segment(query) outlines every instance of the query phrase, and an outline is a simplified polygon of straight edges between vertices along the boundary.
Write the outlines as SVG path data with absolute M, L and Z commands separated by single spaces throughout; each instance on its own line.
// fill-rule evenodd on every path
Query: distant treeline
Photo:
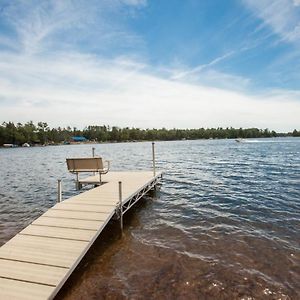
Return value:
M 11 144 L 20 145 L 24 143 L 35 144 L 48 144 L 70 142 L 74 136 L 81 136 L 91 141 L 102 142 L 110 142 L 154 140 L 210 139 L 239 138 L 258 138 L 267 137 L 290 136 L 300 136 L 300 131 L 295 130 L 289 133 L 277 133 L 273 130 L 265 129 L 249 128 L 245 129 L 241 128 L 237 129 L 233 128 L 219 128 L 179 129 L 154 129 L 124 128 L 105 126 L 89 126 L 81 130 L 69 127 L 63 128 L 59 127 L 55 128 L 50 128 L 47 123 L 43 122 L 34 123 L 31 121 L 24 124 L 20 123 L 15 124 L 12 122 L 5 122 L 0 125 L 0 145 L 7 144 Z

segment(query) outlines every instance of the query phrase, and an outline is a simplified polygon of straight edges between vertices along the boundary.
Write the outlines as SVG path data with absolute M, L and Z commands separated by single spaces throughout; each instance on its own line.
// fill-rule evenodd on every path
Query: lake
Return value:
M 168 299 L 300 299 L 300 138 L 254 139 L 240 144 L 232 140 L 211 140 L 156 142 L 157 167 L 165 172 L 161 188 L 153 194 L 146 197 L 131 211 L 125 216 L 124 236 L 120 239 L 117 223 L 111 222 L 84 259 L 59 295 L 59 299 L 99 299 L 103 298 Z M 8 149 L 0 149 L 0 246 L 56 203 L 56 192 L 57 179 L 62 179 L 64 199 L 79 193 L 75 190 L 74 175 L 67 173 L 65 157 L 90 156 L 94 146 L 96 154 L 110 160 L 112 170 L 134 170 L 151 169 L 151 142 L 56 146 Z

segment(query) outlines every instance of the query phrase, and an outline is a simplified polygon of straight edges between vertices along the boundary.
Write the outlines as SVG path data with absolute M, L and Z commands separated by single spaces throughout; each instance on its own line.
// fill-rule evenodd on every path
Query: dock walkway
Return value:
M 120 217 L 144 195 L 158 183 L 162 176 L 160 172 L 155 175 L 149 171 L 133 172 L 110 172 L 103 176 L 103 185 L 94 188 L 58 203 L 0 248 L 0 299 L 53 299 L 109 221 L 116 214 Z M 122 206 L 119 201 L 119 181 L 122 181 Z M 90 183 L 96 180 L 93 176 L 81 181 L 81 183 Z

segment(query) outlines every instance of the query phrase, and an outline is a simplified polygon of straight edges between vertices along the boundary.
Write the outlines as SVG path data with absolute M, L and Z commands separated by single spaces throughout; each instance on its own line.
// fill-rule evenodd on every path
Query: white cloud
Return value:
M 141 43 L 139 37 L 126 28 L 120 13 L 124 5 L 134 10 L 147 4 L 144 0 L 90 0 L 87 7 L 85 0 L 69 1 L 56 1 L 23 1 L 9 2 L 2 15 L 15 30 L 16 38 L 0 37 L 0 43 L 10 50 L 16 45 L 14 51 L 0 51 L 0 121 L 25 122 L 29 120 L 47 122 L 52 126 L 73 126 L 82 127 L 92 124 L 104 124 L 124 126 L 153 127 L 216 127 L 220 126 L 249 127 L 267 127 L 277 130 L 289 130 L 300 127 L 299 120 L 300 110 L 299 93 L 280 91 L 263 95 L 250 95 L 242 91 L 249 83 L 249 79 L 234 75 L 220 72 L 213 69 L 215 65 L 236 53 L 230 52 L 206 64 L 188 70 L 183 68 L 165 71 L 155 70 L 142 60 L 124 55 L 120 56 L 110 53 L 110 59 L 98 53 L 94 55 L 83 54 L 82 45 L 95 41 L 96 49 L 112 49 L 112 43 L 116 43 L 118 48 L 127 44 L 136 47 Z M 93 34 L 88 29 L 93 28 Z
M 298 0 L 244 0 L 244 2 L 255 14 L 259 18 L 263 20 L 264 24 L 272 29 L 274 33 L 280 36 L 282 40 L 294 43 L 298 45 L 300 44 L 300 8 L 298 8 L 300 1 Z
M 18 56 L 10 54 L 0 57 L 0 119 L 24 122 L 30 120 L 36 121 L 43 120 L 54 126 L 67 125 L 82 127 L 91 124 L 106 124 L 124 126 L 155 127 L 213 127 L 222 126 L 271 128 L 277 130 L 290 130 L 299 127 L 300 104 L 297 100 L 299 93 L 289 93 L 281 91 L 277 91 L 272 94 L 257 96 L 252 96 L 241 93 L 200 85 L 165 79 L 149 73 L 147 65 L 124 59 L 105 60 L 92 56 L 74 54 L 55 57 L 38 57 Z
M 250 79 L 242 76 L 221 72 L 215 69 L 211 68 L 207 68 L 199 69 L 187 70 L 186 69 L 182 70 L 178 69 L 173 70 L 169 70 L 170 75 L 170 79 L 181 82 L 192 83 L 195 85 L 200 84 L 198 85 L 203 85 L 207 86 L 220 88 L 228 90 L 239 91 L 247 89 L 250 85 L 251 81 Z

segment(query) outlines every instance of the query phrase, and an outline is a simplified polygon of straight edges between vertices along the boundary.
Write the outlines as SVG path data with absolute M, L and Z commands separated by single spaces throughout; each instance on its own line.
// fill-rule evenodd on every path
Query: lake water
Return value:
M 156 143 L 157 167 L 165 171 L 163 182 L 160 190 L 142 200 L 125 218 L 125 229 L 123 238 L 118 237 L 118 224 L 111 222 L 84 259 L 59 295 L 58 299 L 211 299 L 300 299 L 300 138 L 282 138 L 278 139 L 261 139 L 245 143 L 237 143 L 233 140 L 212 140 L 161 142 Z M 96 154 L 111 160 L 113 170 L 151 169 L 151 143 L 135 143 L 105 144 L 6 149 L 0 149 L 0 246 L 56 203 L 56 184 L 58 177 L 63 179 L 63 197 L 67 198 L 77 193 L 74 188 L 73 176 L 67 172 L 65 157 L 90 156 L 92 147 L 96 147 Z

